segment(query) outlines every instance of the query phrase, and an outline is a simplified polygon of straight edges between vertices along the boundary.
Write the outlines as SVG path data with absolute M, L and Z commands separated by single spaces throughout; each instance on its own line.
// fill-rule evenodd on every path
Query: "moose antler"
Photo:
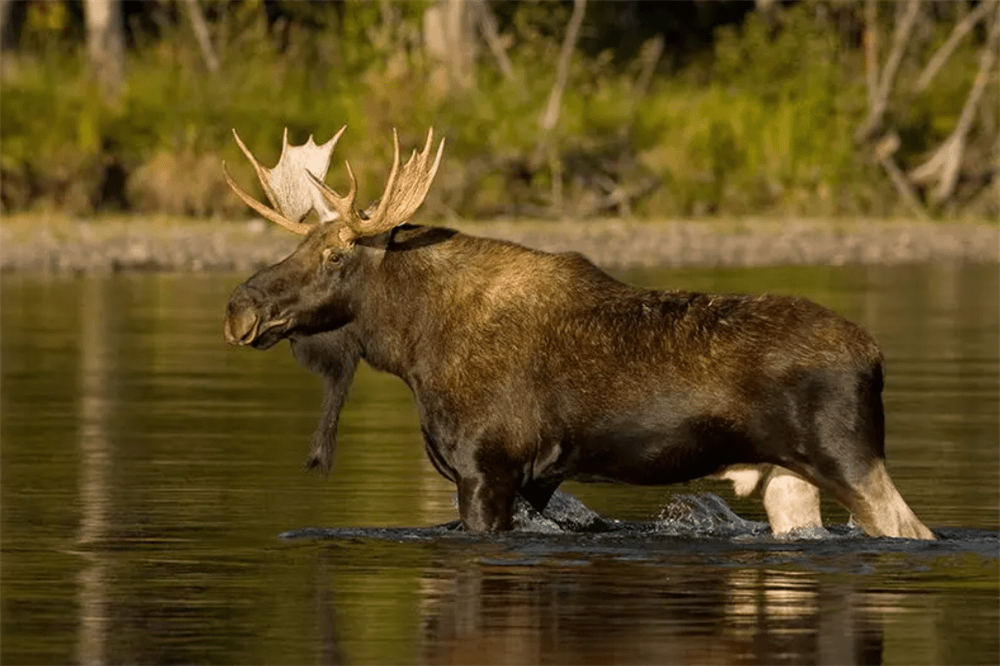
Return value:
M 284 132 L 282 151 L 278 164 L 270 169 L 262 166 L 244 144 L 234 129 L 233 134 L 239 146 L 254 167 L 265 193 L 273 208 L 269 208 L 252 197 L 235 183 L 223 161 L 223 168 L 227 183 L 244 202 L 264 217 L 299 235 L 307 235 L 313 226 L 303 223 L 302 219 L 312 210 L 316 210 L 322 222 L 337 219 L 338 211 L 330 208 L 325 199 L 301 176 L 303 169 L 313 177 L 325 178 L 335 146 L 346 128 L 346 124 L 328 141 L 321 145 L 315 144 L 311 134 L 305 144 L 297 146 L 289 145 L 287 127 Z
M 424 148 L 419 154 L 414 150 L 408 161 L 400 168 L 398 136 L 394 128 L 394 156 L 393 163 L 384 192 L 376 208 L 367 216 L 358 213 L 355 207 L 357 183 L 349 163 L 345 161 L 350 181 L 350 189 L 343 198 L 311 172 L 307 173 L 329 205 L 339 216 L 349 231 L 350 238 L 344 238 L 348 242 L 358 238 L 380 234 L 408 221 L 423 202 L 439 166 L 445 141 L 441 140 L 434 162 L 428 168 L 427 164 L 433 137 L 433 127 L 428 133 Z

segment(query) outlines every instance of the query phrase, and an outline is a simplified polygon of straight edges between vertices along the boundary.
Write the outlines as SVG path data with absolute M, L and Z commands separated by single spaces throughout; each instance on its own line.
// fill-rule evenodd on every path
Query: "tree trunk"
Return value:
M 437 84 L 446 88 L 454 86 L 465 88 L 471 86 L 473 81 L 473 65 L 475 61 L 475 51 L 476 9 L 475 4 L 464 0 L 440 0 L 426 9 L 423 16 L 423 32 L 425 48 L 430 59 L 437 67 L 433 78 Z
M 21 29 L 24 22 L 25 12 L 25 3 L 12 0 L 0 0 L 0 50 L 12 50 L 18 46 Z
M 215 53 L 211 40 L 207 24 L 202 13 L 198 0 L 186 0 L 185 4 L 186 6 L 188 17 L 207 68 L 210 72 L 214 74 L 218 72 L 220 68 L 219 60 Z
M 85 0 L 84 4 L 86 23 L 88 48 L 91 64 L 106 101 L 116 101 L 120 94 L 124 76 L 124 32 L 120 0 Z

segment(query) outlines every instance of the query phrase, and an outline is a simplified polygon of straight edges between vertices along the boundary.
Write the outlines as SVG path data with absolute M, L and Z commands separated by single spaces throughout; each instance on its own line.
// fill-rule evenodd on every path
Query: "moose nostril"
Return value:
M 224 326 L 224 335 L 227 342 L 234 345 L 241 344 L 245 344 L 251 341 L 256 330 L 259 318 L 252 310 L 244 309 L 236 312 L 230 311 L 227 315 Z

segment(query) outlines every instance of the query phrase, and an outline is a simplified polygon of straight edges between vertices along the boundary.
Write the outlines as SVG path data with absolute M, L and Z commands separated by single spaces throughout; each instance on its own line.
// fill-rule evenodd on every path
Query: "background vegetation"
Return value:
M 427 204 L 433 214 L 469 217 L 554 217 L 595 215 L 686 216 L 736 215 L 997 216 L 1000 104 L 995 53 L 1000 13 L 997 2 L 687 2 L 665 3 L 427 1 L 315 3 L 233 0 L 222 2 L 3 2 L 3 52 L 0 97 L 0 195 L 4 212 L 55 209 L 80 215 L 109 210 L 204 215 L 245 215 L 244 206 L 227 191 L 219 163 L 225 159 L 245 184 L 255 179 L 229 133 L 234 127 L 265 165 L 277 162 L 283 126 L 297 144 L 314 132 L 320 141 L 348 123 L 327 182 L 344 185 L 343 157 L 349 158 L 366 196 L 378 196 L 389 167 L 392 127 L 398 127 L 404 149 L 421 144 L 427 126 L 447 136 L 446 160 Z M 94 34 L 94 6 L 111 8 L 122 44 L 103 51 Z

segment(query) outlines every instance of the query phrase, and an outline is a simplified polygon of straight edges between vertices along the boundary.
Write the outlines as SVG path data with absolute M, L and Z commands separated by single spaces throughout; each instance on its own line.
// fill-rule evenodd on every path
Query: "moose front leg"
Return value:
M 307 470 L 318 469 L 328 475 L 332 467 L 333 456 L 336 449 L 336 441 L 340 412 L 346 397 L 349 380 L 345 383 L 341 378 L 325 377 L 323 410 L 320 421 L 312 439 L 312 448 L 305 464 Z
M 517 484 L 511 479 L 478 473 L 468 476 L 460 477 L 457 484 L 460 519 L 466 531 L 480 533 L 512 530 L 513 525 L 513 510 Z
M 323 413 L 312 440 L 312 448 L 305 467 L 310 470 L 318 468 L 327 475 L 330 471 L 335 450 L 339 416 L 359 362 L 361 353 L 359 345 L 347 326 L 334 331 L 293 339 L 291 345 L 293 354 L 301 365 L 323 376 L 324 384 Z

